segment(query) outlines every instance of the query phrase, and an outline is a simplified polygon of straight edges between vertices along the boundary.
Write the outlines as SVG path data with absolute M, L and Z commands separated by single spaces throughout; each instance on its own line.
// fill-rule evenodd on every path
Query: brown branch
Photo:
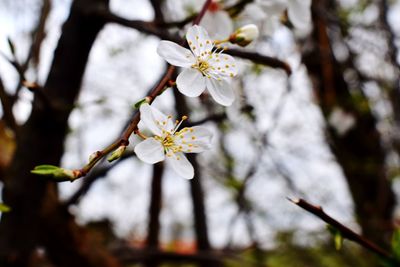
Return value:
M 307 211 L 313 214 L 331 226 L 332 226 L 340 232 L 344 238 L 346 238 L 358 244 L 376 254 L 385 258 L 392 260 L 393 256 L 387 251 L 380 247 L 376 244 L 357 233 L 352 230 L 339 222 L 327 214 L 323 211 L 322 207 L 313 205 L 309 203 L 303 199 L 292 199 L 288 198 L 288 200 Z
M 191 127 L 203 124 L 210 121 L 213 122 L 217 122 L 217 123 L 222 121 L 226 119 L 227 119 L 227 117 L 226 113 L 223 113 L 219 114 L 214 114 L 206 117 L 200 120 L 194 121 L 188 121 L 184 124 L 182 125 L 185 127 Z
M 133 157 L 135 155 L 134 151 L 125 151 L 121 158 L 113 164 L 97 168 L 92 172 L 88 175 L 86 177 L 80 188 L 65 202 L 66 207 L 67 206 L 74 205 L 78 204 L 84 195 L 88 192 L 90 188 L 94 183 L 96 181 L 100 178 L 105 177 L 111 170 L 122 162 L 126 159 Z
M 20 63 L 15 60 L 17 59 L 11 59 L 7 57 L 4 53 L 0 52 L 0 55 L 14 67 L 17 72 L 19 76 L 19 82 L 18 86 L 16 90 L 16 94 L 11 98 L 12 102 L 9 104 L 13 105 L 17 98 L 17 92 L 21 86 L 23 86 L 36 95 L 47 108 L 52 109 L 54 108 L 51 102 L 45 93 L 43 87 L 34 82 L 33 83 L 26 80 L 25 73 L 26 70 Z
M 151 196 L 149 210 L 148 234 L 147 239 L 147 248 L 152 249 L 158 249 L 159 243 L 160 221 L 160 217 L 162 202 L 162 178 L 164 171 L 164 166 L 162 162 L 153 165 L 153 176 L 151 186 Z M 159 262 L 153 258 L 149 258 L 144 264 L 148 267 L 155 267 L 159 265 Z
M 5 89 L 1 79 L 0 80 L 0 101 L 2 105 L 3 111 L 3 116 L 4 120 L 8 126 L 9 127 L 13 130 L 15 131 L 17 127 L 16 121 L 12 111 L 12 100 L 11 96 L 7 93 Z
M 179 28 L 184 26 L 193 20 L 198 14 L 199 13 L 195 13 L 179 21 L 163 22 L 165 23 L 156 22 L 157 26 L 163 27 L 166 28 L 179 27 Z M 231 6 L 224 8 L 224 10 L 228 12 L 231 16 L 235 16 L 239 14 L 244 8 L 246 5 L 253 2 L 253 0 L 243 0 L 238 2 Z
M 107 11 L 102 11 L 102 10 L 95 13 L 99 16 L 103 17 L 106 21 L 111 23 L 115 23 L 131 28 L 135 29 L 143 33 L 148 34 L 154 35 L 160 38 L 160 39 L 172 41 L 178 43 L 186 43 L 183 39 L 176 35 L 173 35 L 164 30 L 159 28 L 156 24 L 152 22 L 148 22 L 137 20 L 129 20 L 118 16 Z M 244 50 L 240 49 L 228 49 L 225 53 L 229 54 L 236 57 L 250 60 L 256 63 L 268 66 L 274 68 L 279 68 L 284 70 L 289 76 L 292 72 L 290 66 L 285 62 L 275 58 L 267 56 L 254 52 L 248 52 Z
M 287 75 L 291 75 L 292 71 L 290 66 L 285 62 L 275 58 L 267 56 L 262 55 L 256 52 L 248 52 L 243 50 L 235 49 L 229 49 L 225 51 L 224 52 L 224 53 L 237 57 L 244 59 L 247 59 L 252 61 L 255 63 L 265 65 L 274 68 L 279 68 L 284 70 L 287 74 Z
M 94 152 L 89 163 L 82 167 L 81 169 L 73 170 L 73 177 L 69 177 L 63 180 L 60 179 L 59 182 L 68 181 L 73 181 L 82 177 L 86 176 L 101 159 L 121 146 L 129 146 L 129 138 L 133 133 L 137 131 L 137 126 L 140 120 L 140 113 L 136 112 L 133 116 L 129 123 L 127 127 L 119 139 L 114 142 L 104 149 L 100 151 Z M 176 68 L 175 66 L 170 65 L 167 70 L 165 74 L 157 86 L 152 90 L 148 96 L 146 96 L 146 101 L 150 104 L 163 92 L 171 78 Z M 199 23 L 203 17 L 205 13 L 205 11 L 199 14 L 193 22 L 194 25 Z M 102 15 L 111 14 L 107 11 L 104 11 L 104 9 L 100 9 L 95 11 L 95 15 L 104 14 Z M 208 4 L 209 6 L 212 0 L 207 0 L 203 7 L 204 10 L 207 10 Z M 181 45 L 183 45 L 184 43 L 183 39 Z

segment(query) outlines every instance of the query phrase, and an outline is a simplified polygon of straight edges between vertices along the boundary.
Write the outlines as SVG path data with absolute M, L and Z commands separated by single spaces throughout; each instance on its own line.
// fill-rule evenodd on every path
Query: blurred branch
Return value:
M 3 116 L 4 120 L 9 127 L 13 130 L 15 131 L 17 127 L 16 121 L 12 111 L 12 97 L 7 93 L 5 89 L 2 81 L 0 77 L 0 100 L 3 110 Z
M 188 154 L 187 157 L 190 162 L 193 166 L 194 170 L 194 179 L 190 179 L 190 189 L 193 208 L 194 222 L 195 230 L 197 241 L 197 245 L 199 249 L 206 251 L 210 249 L 210 244 L 208 235 L 208 231 L 204 201 L 204 193 L 202 188 L 201 179 L 201 168 L 199 168 L 197 159 L 195 154 Z M 177 90 L 173 90 L 174 99 L 178 117 L 181 117 L 186 114 L 189 114 L 189 109 L 186 102 L 185 98 Z
M 162 10 L 162 4 L 163 0 L 150 0 L 150 2 L 153 8 L 155 16 L 155 21 L 163 23 L 164 21 L 164 16 Z
M 328 224 L 336 229 L 341 233 L 343 237 L 356 243 L 376 254 L 385 258 L 389 259 L 393 259 L 392 254 L 380 247 L 376 244 L 362 236 L 356 233 L 333 218 L 324 212 L 321 206 L 316 206 L 309 203 L 303 199 L 292 199 L 288 198 L 288 200 L 307 211 L 313 214 Z
M 153 176 L 151 186 L 151 194 L 149 212 L 148 232 L 147 241 L 147 248 L 152 249 L 158 249 L 159 243 L 160 221 L 160 215 L 162 203 L 162 178 L 164 171 L 164 166 L 162 162 L 153 165 Z M 144 263 L 148 267 L 153 267 L 158 266 L 159 262 L 152 257 L 151 257 Z
M 400 138 L 397 132 L 400 127 L 400 64 L 397 59 L 398 54 L 399 50 L 396 44 L 396 37 L 394 32 L 389 23 L 388 12 L 389 4 L 387 0 L 380 0 L 378 4 L 379 6 L 380 14 L 379 18 L 381 26 L 386 33 L 389 58 L 390 64 L 396 69 L 395 78 L 391 85 L 391 89 L 389 93 L 391 105 L 392 105 L 394 122 L 397 127 L 393 142 L 396 150 L 400 155 Z
M 40 59 L 40 53 L 41 45 L 46 36 L 45 28 L 47 19 L 50 13 L 51 7 L 51 1 L 49 0 L 43 0 L 43 3 L 38 22 L 36 27 L 32 33 L 32 43 L 29 51 L 28 56 L 24 64 L 22 64 L 22 68 L 26 70 L 28 67 L 30 60 L 33 64 L 36 68 L 38 64 Z
M 99 10 L 101 11 L 97 11 L 97 15 L 101 16 L 108 22 L 115 23 L 131 28 L 135 29 L 143 33 L 154 35 L 160 38 L 160 39 L 172 41 L 178 43 L 184 43 L 185 41 L 177 35 L 173 35 L 162 29 L 152 22 L 148 22 L 137 20 L 129 20 L 116 15 L 108 11 Z M 275 58 L 267 56 L 262 55 L 256 52 L 248 52 L 244 50 L 240 49 L 229 49 L 223 52 L 229 54 L 236 57 L 253 61 L 255 63 L 265 65 L 274 68 L 279 68 L 284 70 L 289 76 L 292 72 L 290 66 L 285 62 Z
M 174 27 L 178 27 L 179 28 L 184 26 L 194 19 L 197 15 L 197 13 L 193 13 L 195 14 L 190 15 L 184 19 L 179 21 L 166 22 L 162 23 L 156 22 L 158 26 L 168 28 Z M 232 16 L 236 16 L 237 15 L 243 10 L 246 5 L 253 2 L 253 0 L 241 0 L 233 5 L 225 8 L 223 9 L 226 11 Z
M 19 76 L 20 81 L 16 91 L 22 86 L 26 87 L 27 89 L 36 95 L 47 108 L 52 109 L 54 108 L 50 100 L 49 100 L 47 96 L 44 92 L 43 87 L 34 82 L 30 82 L 26 79 L 25 74 L 26 69 L 22 66 L 21 65 L 15 58 L 13 59 L 8 58 L 5 54 L 0 51 L 1 56 L 13 66 L 17 72 Z M 17 92 L 16 93 L 11 99 L 12 100 L 10 104 L 13 105 L 17 98 Z
M 127 247 L 126 247 L 116 249 L 113 253 L 120 261 L 123 264 L 132 264 L 147 261 L 145 260 L 151 259 L 156 260 L 162 262 L 185 263 L 197 263 L 208 264 L 211 262 L 223 265 L 224 256 L 219 253 L 216 253 L 208 251 L 203 251 L 192 254 L 162 251 L 157 249 L 151 249 L 137 250 Z
M 196 121 L 189 121 L 184 124 L 185 127 L 191 127 L 203 124 L 210 121 L 212 122 L 216 122 L 218 123 L 226 119 L 227 119 L 227 117 L 226 113 L 223 113 L 219 114 L 214 114 L 206 117 L 200 120 Z
M 98 179 L 106 176 L 108 172 L 121 163 L 126 159 L 135 156 L 135 155 L 134 151 L 125 151 L 125 152 L 118 161 L 111 165 L 107 165 L 102 167 L 97 168 L 86 177 L 83 182 L 81 186 L 65 203 L 66 207 L 67 206 L 78 204 L 78 203 L 82 198 L 89 190 L 93 183 L 98 180 Z

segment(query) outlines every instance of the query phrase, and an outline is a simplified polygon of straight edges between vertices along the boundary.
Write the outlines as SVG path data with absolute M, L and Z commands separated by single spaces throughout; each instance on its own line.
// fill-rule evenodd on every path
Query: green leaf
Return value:
M 334 237 L 335 246 L 336 250 L 340 250 L 342 247 L 343 241 L 343 237 L 340 231 L 337 231 Z
M 69 170 L 61 168 L 57 166 L 51 165 L 39 165 L 34 168 L 31 172 L 33 174 L 54 178 L 58 181 L 71 181 L 75 179 L 75 174 L 73 170 Z
M 396 260 L 400 261 L 400 230 L 399 228 L 395 230 L 392 237 L 391 246 L 392 252 Z
M 134 106 L 137 110 L 142 104 L 147 103 L 148 103 L 148 99 L 146 98 L 144 98 L 140 100 L 134 104 Z
M 11 211 L 11 208 L 8 206 L 2 203 L 0 203 L 0 212 L 7 212 Z
M 342 248 L 343 240 L 344 240 L 341 231 L 340 231 L 336 228 L 330 225 L 327 225 L 327 227 L 329 231 L 333 236 L 335 246 L 336 250 L 340 250 Z

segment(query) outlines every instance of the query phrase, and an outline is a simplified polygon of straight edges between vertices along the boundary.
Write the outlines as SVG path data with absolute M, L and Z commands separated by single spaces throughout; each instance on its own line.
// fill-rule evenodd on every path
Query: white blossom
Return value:
M 231 105 L 235 98 L 233 90 L 230 87 L 230 81 L 232 77 L 236 76 L 237 72 L 237 68 L 234 58 L 221 52 L 217 52 L 211 39 L 203 27 L 195 25 L 189 28 L 186 37 L 190 50 L 180 46 L 175 43 L 168 41 L 161 41 L 157 50 L 158 54 L 171 64 L 177 66 L 185 68 L 178 76 L 176 81 L 178 90 L 183 94 L 190 97 L 197 97 L 207 88 L 214 100 L 218 103 L 225 106 Z
M 260 9 L 264 12 L 265 16 L 257 16 L 265 22 L 265 30 L 267 34 L 272 34 L 278 26 L 280 19 L 285 11 L 287 9 L 288 18 L 295 28 L 302 30 L 307 29 L 311 23 L 311 0 L 256 0 L 255 4 L 251 4 L 246 7 L 246 11 L 253 17 L 252 14 L 257 13 L 258 15 Z
M 256 39 L 257 39 L 259 35 L 259 31 L 257 26 L 253 24 L 248 24 L 244 26 L 243 26 L 238 29 L 231 35 L 229 39 L 231 43 L 233 43 L 237 44 L 241 46 L 246 46 Z
M 172 117 L 164 114 L 157 109 L 147 104 L 141 104 L 140 109 L 141 122 L 155 135 L 147 138 L 135 146 L 134 150 L 138 158 L 147 163 L 153 164 L 161 161 L 166 160 L 179 175 L 190 180 L 194 175 L 194 168 L 183 153 L 199 153 L 210 148 L 212 134 L 207 128 L 199 126 L 190 127 L 186 127 L 178 131 L 178 129 L 185 117 L 180 121 L 173 122 Z

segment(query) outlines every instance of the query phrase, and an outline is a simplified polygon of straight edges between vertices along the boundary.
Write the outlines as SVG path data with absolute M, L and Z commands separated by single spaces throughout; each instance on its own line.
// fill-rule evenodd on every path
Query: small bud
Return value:
M 248 24 L 236 30 L 229 38 L 229 40 L 231 43 L 239 45 L 243 47 L 246 46 L 252 42 L 253 40 L 257 39 L 259 35 L 259 31 L 257 26 L 253 24 Z
M 89 162 L 91 162 L 102 154 L 101 153 L 100 151 L 97 151 L 93 153 L 89 156 Z
M 122 156 L 126 149 L 126 146 L 119 146 L 116 150 L 112 152 L 112 154 L 106 159 L 110 162 L 111 162 L 118 159 Z
M 34 168 L 34 170 L 31 170 L 31 173 L 39 175 L 46 176 L 54 178 L 58 181 L 71 181 L 77 178 L 79 174 L 79 171 L 64 169 L 56 166 L 50 165 L 39 165 Z

